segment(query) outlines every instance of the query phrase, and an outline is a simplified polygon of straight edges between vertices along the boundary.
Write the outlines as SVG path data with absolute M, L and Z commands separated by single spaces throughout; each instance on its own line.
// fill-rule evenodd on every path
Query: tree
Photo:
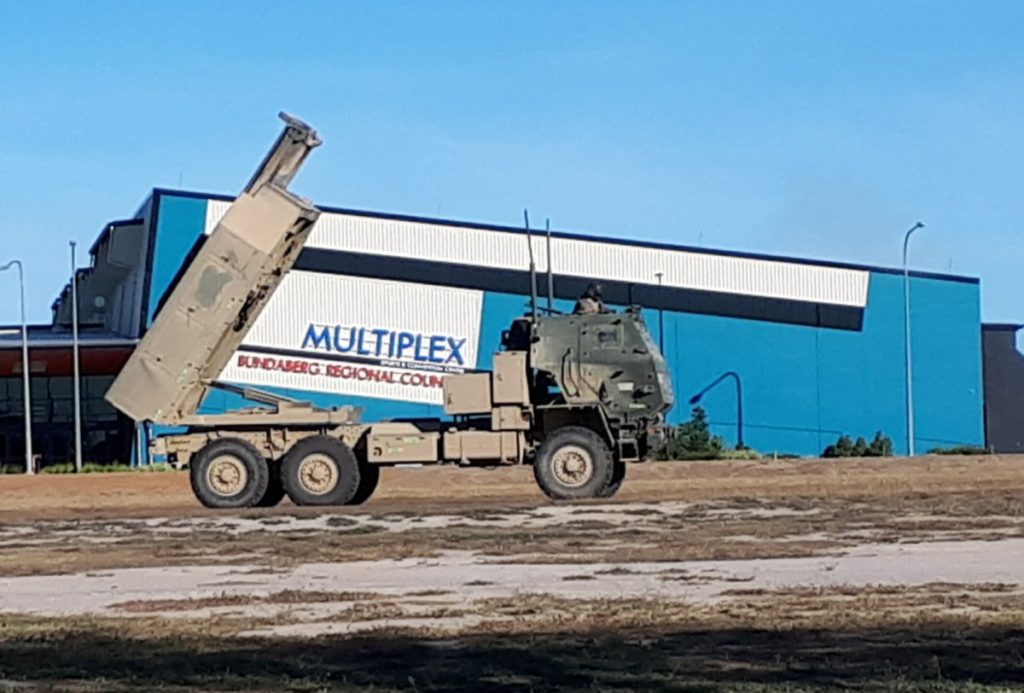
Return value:
M 711 433 L 706 412 L 703 408 L 698 406 L 693 408 L 690 420 L 679 425 L 675 430 L 664 450 L 662 455 L 664 459 L 714 459 L 720 456 L 725 447 L 723 439 Z
M 893 454 L 893 444 L 891 439 L 880 431 L 878 431 L 868 448 L 867 455 L 878 457 L 891 457 Z
M 855 441 L 846 435 L 841 435 L 834 444 L 828 446 L 823 452 L 822 457 L 830 458 L 876 456 L 883 457 L 892 456 L 893 448 L 891 440 L 879 430 L 870 444 L 862 437 L 858 437 Z
M 830 458 L 834 458 L 849 457 L 853 455 L 854 444 L 851 438 L 845 435 L 841 435 L 834 444 L 827 446 L 823 453 L 823 457 Z

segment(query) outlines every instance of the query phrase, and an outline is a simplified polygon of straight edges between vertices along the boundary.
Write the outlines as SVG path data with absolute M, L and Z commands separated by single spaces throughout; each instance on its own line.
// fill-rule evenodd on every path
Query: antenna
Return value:
M 547 278 L 547 309 L 549 314 L 553 313 L 554 288 L 553 283 L 552 246 L 552 240 L 550 228 L 550 219 L 545 219 L 546 241 Z
M 529 255 L 530 290 L 531 294 L 531 317 L 536 320 L 537 310 L 537 293 L 536 268 L 532 245 L 532 236 L 529 223 L 528 210 L 524 208 L 524 219 Z

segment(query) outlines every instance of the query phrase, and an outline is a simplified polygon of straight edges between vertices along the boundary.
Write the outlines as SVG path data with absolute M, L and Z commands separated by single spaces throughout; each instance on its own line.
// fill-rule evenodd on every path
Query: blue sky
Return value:
M 515 2 L 326 2 L 20 3 L 0 1 L 0 256 L 26 262 L 31 320 L 46 322 L 50 303 L 68 277 L 67 241 L 77 239 L 84 253 L 106 221 L 129 216 L 154 185 L 232 194 L 242 186 L 278 130 L 277 110 L 290 110 L 317 126 L 325 140 L 294 187 L 322 204 L 517 225 L 524 206 L 557 229 L 710 247 L 898 266 L 903 232 L 920 218 L 929 225 L 913 239 L 912 267 L 981 277 L 984 320 L 1024 321 L 1024 284 L 1018 279 L 1024 255 L 1024 2 Z M 0 303 L 0 323 L 17 321 L 16 302 Z M 0 275 L 0 291 L 14 290 L 14 277 Z

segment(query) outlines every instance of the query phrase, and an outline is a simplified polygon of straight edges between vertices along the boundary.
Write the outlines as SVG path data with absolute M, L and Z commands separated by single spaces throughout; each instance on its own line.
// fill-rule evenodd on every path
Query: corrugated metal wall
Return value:
M 805 263 L 636 246 L 572 238 L 555 240 L 553 258 L 558 273 L 655 285 L 655 272 L 664 272 L 665 286 L 862 309 L 863 323 L 853 329 L 833 329 L 717 315 L 664 311 L 665 349 L 680 402 L 670 417 L 675 422 L 689 417 L 686 399 L 729 369 L 742 376 L 746 442 L 761 451 L 817 454 L 840 434 L 870 437 L 879 429 L 892 437 L 897 451 L 905 450 L 902 278 L 896 274 Z M 277 323 L 257 326 L 250 339 L 257 345 L 291 345 L 310 320 L 360 322 L 410 330 L 436 326 L 466 334 L 475 326 L 474 362 L 487 369 L 503 328 L 525 308 L 525 296 L 511 288 L 470 291 L 393 281 L 340 289 L 355 278 L 334 276 L 329 279 L 296 280 L 295 290 L 275 297 L 267 311 Z M 917 448 L 984 442 L 979 286 L 973 281 L 912 276 Z M 359 254 L 400 258 L 414 257 L 448 264 L 522 270 L 528 263 L 525 240 L 520 232 L 326 212 L 311 236 L 310 247 Z M 245 382 L 278 385 L 283 391 L 324 404 L 349 403 L 366 407 L 368 418 L 440 415 L 439 401 L 400 390 L 349 384 L 311 388 L 250 373 Z M 735 443 L 737 404 L 734 391 L 723 384 L 707 394 L 703 400 L 717 433 Z M 228 204 L 211 200 L 192 233 L 211 229 Z M 205 404 L 208 411 L 239 405 L 238 400 L 218 393 Z M 547 264 L 542 236 L 534 244 L 541 272 Z M 646 310 L 648 322 L 657 336 L 658 311 Z M 307 355 L 311 361 L 326 356 L 314 350 Z M 226 379 L 247 377 L 229 370 Z
M 670 250 L 608 242 L 555 237 L 552 242 L 553 271 L 557 273 L 657 286 L 656 273 L 662 272 L 664 285 L 669 287 L 858 307 L 867 303 L 868 271 L 783 261 L 739 257 L 679 250 Z M 529 252 L 524 234 L 518 232 L 369 217 L 336 213 L 323 213 L 306 244 L 310 247 L 378 255 L 389 255 L 491 268 L 523 270 L 529 266 Z M 230 203 L 212 200 L 207 209 L 206 232 L 213 229 Z M 543 236 L 533 239 L 538 271 L 546 271 L 549 261 Z

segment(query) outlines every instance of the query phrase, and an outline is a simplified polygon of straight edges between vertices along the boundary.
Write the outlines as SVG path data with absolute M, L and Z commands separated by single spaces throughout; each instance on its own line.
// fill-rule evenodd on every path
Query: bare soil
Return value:
M 169 472 L 71 476 L 0 477 L 0 691 L 11 690 L 562 690 L 1008 690 L 1024 688 L 1024 456 L 875 459 L 659 463 L 631 467 L 622 491 L 613 501 L 555 504 L 542 497 L 526 468 L 385 470 L 376 498 L 357 508 L 279 508 L 238 512 L 208 512 L 193 499 L 186 474 Z
M 19 616 L 6 619 L 0 627 L 0 690 L 115 691 L 159 690 L 426 691 L 553 691 L 557 690 L 676 691 L 992 691 L 1020 690 L 1024 683 L 1022 662 L 1024 603 L 1021 598 L 948 586 L 892 591 L 781 593 L 742 598 L 724 609 L 648 600 L 567 601 L 554 598 L 496 600 L 485 605 L 492 617 L 453 635 L 422 629 L 397 628 L 353 635 L 264 639 L 232 635 L 238 624 L 217 620 L 77 618 L 59 619 Z
M 974 457 L 935 456 L 906 459 L 888 459 L 666 462 L 631 465 L 617 501 L 692 500 L 718 500 L 735 498 L 850 497 L 897 497 L 938 492 L 1024 490 L 1024 455 Z M 212 512 L 200 507 L 191 492 L 186 472 L 66 475 L 0 475 L 0 523 L 47 519 L 90 519 L 206 515 Z M 377 493 L 366 506 L 345 512 L 430 511 L 462 507 L 546 505 L 529 468 L 463 469 L 448 467 L 426 467 L 418 469 L 384 469 Z M 296 509 L 285 502 L 276 511 L 317 514 L 315 510 Z

